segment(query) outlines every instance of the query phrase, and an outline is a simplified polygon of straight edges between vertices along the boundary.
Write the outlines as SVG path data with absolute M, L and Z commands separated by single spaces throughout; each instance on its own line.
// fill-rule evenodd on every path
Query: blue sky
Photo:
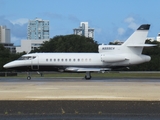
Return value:
M 149 37 L 156 37 L 160 30 L 160 8 L 159 10 L 160 0 L 0 0 L 0 25 L 6 25 L 11 31 L 11 42 L 16 45 L 20 45 L 20 39 L 27 39 L 27 26 L 28 20 L 32 20 L 36 18 L 41 18 L 45 20 L 50 20 L 50 39 L 57 35 L 62 35 L 73 34 L 73 28 L 78 28 L 81 22 L 89 22 L 89 26 L 95 29 L 95 36 L 94 40 L 98 41 L 98 43 L 103 43 L 107 44 L 112 41 L 117 40 L 125 41 L 127 37 L 129 37 L 137 27 L 142 24 L 151 24 L 151 28 L 149 32 Z

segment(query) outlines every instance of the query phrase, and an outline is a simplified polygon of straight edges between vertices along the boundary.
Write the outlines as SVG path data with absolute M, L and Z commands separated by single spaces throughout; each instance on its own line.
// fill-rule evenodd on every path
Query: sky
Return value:
M 0 0 L 0 25 L 4 25 L 11 30 L 11 42 L 16 45 L 20 45 L 20 41 L 23 39 L 27 39 L 27 25 L 29 20 L 33 20 L 36 18 L 40 18 L 44 20 L 49 20 L 50 24 L 50 38 L 59 35 L 64 35 L 73 34 L 73 29 L 79 27 L 81 22 L 88 22 L 90 28 L 94 28 L 95 30 L 94 40 L 101 44 L 107 44 L 116 40 L 124 41 L 142 24 L 152 24 L 149 32 L 148 37 L 156 37 L 160 31 L 160 0 Z

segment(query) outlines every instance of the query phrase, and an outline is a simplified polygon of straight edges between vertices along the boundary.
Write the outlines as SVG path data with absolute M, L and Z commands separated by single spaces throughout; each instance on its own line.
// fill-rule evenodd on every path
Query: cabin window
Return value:
M 67 61 L 67 59 L 64 60 Z
M 83 61 L 83 58 L 80 60 Z
M 56 61 L 56 59 L 53 60 Z
M 87 58 L 84 60 L 87 61 Z
M 57 60 L 60 61 L 60 59 Z
M 68 60 L 71 61 L 71 59 Z
M 88 60 L 91 61 L 91 58 Z
M 49 60 L 52 61 L 52 59 Z
M 48 59 L 45 60 L 48 61 Z
M 60 60 L 63 61 L 63 59 Z
M 77 60 L 80 61 L 80 59 Z
M 76 59 L 73 59 L 73 61 L 76 61 Z

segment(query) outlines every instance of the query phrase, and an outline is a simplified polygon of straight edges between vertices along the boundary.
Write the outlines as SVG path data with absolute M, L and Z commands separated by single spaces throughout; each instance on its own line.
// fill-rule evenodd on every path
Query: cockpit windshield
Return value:
M 23 56 L 18 59 L 19 60 L 31 60 L 36 58 L 36 56 Z

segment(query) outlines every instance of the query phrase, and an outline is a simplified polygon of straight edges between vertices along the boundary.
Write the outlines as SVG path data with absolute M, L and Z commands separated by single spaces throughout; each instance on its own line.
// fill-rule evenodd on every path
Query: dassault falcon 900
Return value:
M 154 45 L 149 44 L 145 44 L 145 41 L 147 37 L 150 26 L 149 24 L 143 24 L 121 45 L 99 45 L 98 50 L 99 48 L 99 53 L 33 53 L 24 55 L 17 60 L 8 63 L 3 66 L 4 68 L 16 70 L 20 71 L 24 71 L 28 72 L 33 71 L 50 71 L 71 72 L 86 72 L 85 79 L 91 79 L 91 72 L 97 71 L 98 72 L 104 72 L 119 67 L 127 67 L 131 65 L 134 65 L 146 62 L 150 62 L 151 58 L 150 56 L 144 55 L 142 53 L 143 47 L 149 47 Z M 28 75 L 27 80 L 31 79 L 31 75 Z

